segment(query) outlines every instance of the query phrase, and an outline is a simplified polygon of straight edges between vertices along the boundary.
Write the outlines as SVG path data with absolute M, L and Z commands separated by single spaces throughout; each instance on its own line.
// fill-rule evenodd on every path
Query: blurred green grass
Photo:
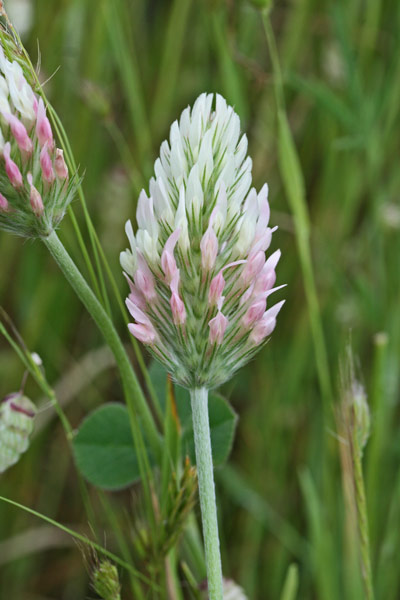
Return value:
M 249 138 L 256 187 L 268 180 L 273 223 L 280 226 L 272 244 L 282 249 L 277 282 L 289 284 L 282 294 L 287 300 L 273 338 L 262 353 L 223 390 L 241 416 L 231 464 L 216 473 L 221 513 L 223 560 L 226 573 L 241 583 L 251 599 L 279 598 L 290 562 L 299 563 L 300 598 L 329 600 L 361 598 L 350 581 L 357 576 L 346 567 L 343 501 L 337 443 L 332 415 L 324 414 L 293 218 L 279 167 L 277 114 L 270 58 L 260 15 L 248 1 L 65 0 L 55 3 L 32 1 L 33 22 L 24 40 L 34 63 L 40 50 L 40 78 L 68 133 L 77 163 L 85 173 L 84 188 L 90 212 L 120 288 L 125 289 L 117 259 L 125 244 L 123 223 L 134 214 L 138 190 L 145 185 L 170 124 L 202 91 L 220 92 L 236 107 Z M 393 0 L 370 2 L 303 1 L 277 2 L 271 16 L 283 76 L 286 110 L 301 164 L 310 219 L 312 256 L 334 396 L 338 399 L 338 360 L 350 333 L 372 408 L 372 432 L 365 458 L 374 576 L 377 599 L 394 600 L 400 595 L 400 574 L 396 561 L 400 547 L 400 424 L 399 405 L 400 313 L 400 207 L 399 194 L 400 6 Z M 0 235 L 0 301 L 17 325 L 28 346 L 42 356 L 49 380 L 55 382 L 102 341 L 41 245 Z M 74 470 L 60 426 L 54 419 L 38 437 L 21 463 L 1 478 L 1 494 L 18 500 L 64 522 L 85 525 L 85 517 Z M 24 600 L 84 598 L 90 592 L 79 551 L 73 547 L 36 552 L 34 543 L 31 552 L 11 561 L 0 552 L 0 598 Z M 118 387 L 107 373 L 87 384 L 67 408 L 74 427 L 93 405 L 120 398 Z M 0 343 L 0 391 L 3 395 L 19 387 L 23 369 L 3 339 Z M 16 510 L 0 504 L 0 540 L 6 540 L 39 524 Z M 75 258 L 86 273 L 70 220 L 66 218 L 60 231 Z M 79 201 L 73 207 L 84 234 L 88 238 Z M 36 401 L 39 391 L 30 383 L 27 390 Z M 118 501 L 129 504 L 129 497 L 122 494 Z

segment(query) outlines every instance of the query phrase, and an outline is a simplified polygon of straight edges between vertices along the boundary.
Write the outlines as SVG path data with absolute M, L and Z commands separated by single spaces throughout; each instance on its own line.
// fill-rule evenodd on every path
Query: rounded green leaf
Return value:
M 83 477 L 92 484 L 103 489 L 114 490 L 126 487 L 139 479 L 139 468 L 131 434 L 128 412 L 124 405 L 115 403 L 109 403 L 95 410 L 83 421 L 77 434 L 73 441 L 73 447 L 76 464 Z

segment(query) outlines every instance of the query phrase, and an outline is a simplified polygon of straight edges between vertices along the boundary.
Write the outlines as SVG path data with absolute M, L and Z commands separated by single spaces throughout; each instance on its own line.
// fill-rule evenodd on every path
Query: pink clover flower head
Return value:
M 269 226 L 270 213 L 267 184 L 258 193 L 252 186 L 252 161 L 247 155 L 247 137 L 241 134 L 239 117 L 220 95 L 202 94 L 171 126 L 169 140 L 162 143 L 149 188 L 149 195 L 144 191 L 140 194 L 136 217 L 138 228 L 135 234 L 130 220 L 125 227 L 129 245 L 119 258 L 130 288 L 127 304 L 134 321 L 129 327 L 130 332 L 147 346 L 150 353 L 166 367 L 176 381 L 186 387 L 216 387 L 228 379 L 255 354 L 273 331 L 283 301 L 269 307 L 269 297 L 280 288 L 274 288 L 280 251 L 266 256 L 275 229 Z
M 0 168 L 2 176 L 0 180 L 0 229 L 26 237 L 47 237 L 62 219 L 68 206 L 76 192 L 78 181 L 77 173 L 69 177 L 62 151 L 55 146 L 51 125 L 47 116 L 43 99 L 35 94 L 29 81 L 33 79 L 30 66 L 18 56 L 18 61 L 14 59 L 14 49 L 0 39 Z M 15 49 L 15 57 L 19 53 Z

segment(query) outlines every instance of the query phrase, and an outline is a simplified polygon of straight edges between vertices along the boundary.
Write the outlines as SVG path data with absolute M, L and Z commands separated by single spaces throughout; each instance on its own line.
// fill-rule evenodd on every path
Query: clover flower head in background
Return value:
M 43 99 L 35 94 L 26 77 L 30 69 L 23 69 L 24 62 L 19 56 L 16 48 L 9 41 L 5 33 L 1 30 L 0 43 L 0 229 L 27 237 L 47 237 L 64 216 L 67 207 L 74 195 L 76 188 L 76 176 L 69 177 L 62 150 L 56 147 L 51 126 L 46 111 Z
M 269 228 L 268 188 L 265 184 L 259 192 L 252 188 L 252 161 L 247 155 L 247 137 L 240 134 L 240 118 L 219 94 L 213 111 L 213 94 L 201 94 L 192 108 L 188 107 L 171 127 L 169 140 L 162 143 L 159 157 L 155 163 L 155 177 L 150 180 L 149 197 L 143 190 L 139 197 L 136 217 L 138 229 L 135 237 L 131 221 L 126 222 L 126 232 L 131 248 L 121 253 L 121 263 L 130 288 L 127 306 L 135 322 L 129 325 L 130 332 L 146 345 L 152 354 L 165 365 L 177 382 L 187 387 L 216 387 L 231 377 L 234 372 L 254 355 L 273 330 L 283 301 L 270 306 L 270 296 L 275 290 L 275 269 L 280 257 L 280 250 L 265 258 L 275 228 Z
M 33 430 L 36 407 L 28 398 L 21 393 L 17 392 L 6 396 L 0 403 L 0 473 L 2 473 L 17 462 L 22 454 L 28 449 L 30 436 Z
M 223 583 L 223 600 L 248 600 L 248 599 L 243 589 L 232 580 L 224 578 Z M 204 600 L 208 600 L 207 585 L 205 582 L 205 586 L 200 587 L 205 590 Z

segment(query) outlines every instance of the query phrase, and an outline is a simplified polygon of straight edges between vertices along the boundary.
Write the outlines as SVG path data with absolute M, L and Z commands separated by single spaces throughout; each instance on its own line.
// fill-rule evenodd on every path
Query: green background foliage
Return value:
M 337 437 L 332 405 L 339 400 L 338 374 L 339 358 L 350 336 L 371 408 L 371 436 L 364 454 L 374 582 L 378 600 L 395 600 L 400 595 L 400 572 L 397 565 L 400 546 L 400 423 L 399 404 L 400 320 L 400 178 L 399 159 L 400 53 L 400 5 L 393 0 L 357 1 L 311 0 L 276 2 L 270 16 L 282 73 L 283 94 L 275 87 L 278 77 L 258 9 L 246 0 L 112 0 L 31 1 L 33 25 L 23 38 L 34 64 L 38 60 L 45 91 L 62 120 L 84 179 L 83 184 L 90 213 L 120 290 L 126 292 L 118 261 L 119 253 L 125 246 L 124 221 L 134 217 L 138 193 L 148 180 L 160 145 L 175 117 L 203 91 L 220 92 L 235 106 L 248 137 L 256 187 L 268 180 L 273 223 L 279 226 L 270 251 L 282 248 L 277 284 L 289 283 L 279 296 L 287 299 L 271 340 L 257 358 L 221 390 L 239 416 L 237 433 L 229 463 L 216 469 L 224 571 L 244 587 L 250 599 L 287 598 L 297 574 L 293 570 L 284 589 L 289 564 L 298 563 L 299 598 L 330 600 L 363 598 L 356 563 L 347 553 L 347 527 Z M 123 399 L 113 362 L 94 326 L 40 242 L 26 242 L 1 233 L 0 299 L 30 349 L 37 351 L 74 428 L 93 408 Z M 0 504 L 0 598 L 38 600 L 86 598 L 90 592 L 81 554 L 70 539 L 11 506 Z M 32 381 L 28 381 L 26 392 L 41 408 L 32 448 L 15 467 L 0 478 L 1 493 L 78 530 L 88 531 L 79 482 L 65 435 L 50 406 Z M 24 367 L 2 337 L 0 341 L 0 395 L 19 389 Z M 95 491 L 90 489 L 100 541 L 114 549 L 117 536 Z M 120 514 L 141 510 L 137 483 L 132 489 L 106 498 Z M 61 237 L 85 275 L 89 277 L 69 216 L 60 228 Z M 113 315 L 126 344 L 130 340 L 115 302 L 110 299 Z M 90 239 L 78 200 L 73 208 L 86 240 Z

